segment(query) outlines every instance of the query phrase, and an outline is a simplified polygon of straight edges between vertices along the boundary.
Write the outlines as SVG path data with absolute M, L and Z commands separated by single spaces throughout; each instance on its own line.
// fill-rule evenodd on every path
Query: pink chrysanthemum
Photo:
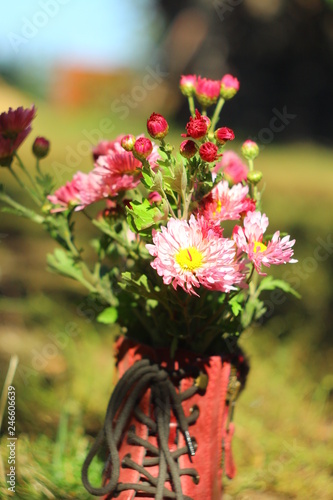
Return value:
M 244 277 L 239 264 L 236 259 L 236 252 L 234 242 L 227 238 L 223 238 L 220 233 L 210 227 L 208 223 L 201 216 L 197 219 L 192 215 L 189 221 L 174 219 L 169 220 L 168 224 L 159 231 L 153 231 L 153 244 L 146 245 L 150 254 L 155 257 L 151 265 L 163 279 L 164 284 L 168 285 L 172 284 L 175 290 L 179 286 L 188 294 L 198 295 L 194 289 L 202 286 L 208 289 L 228 292 L 243 281 Z
M 71 181 L 66 183 L 66 184 L 55 191 L 53 195 L 48 195 L 48 200 L 53 204 L 59 206 L 51 210 L 52 213 L 57 212 L 63 211 L 71 207 L 74 207 L 78 205 L 80 200 L 79 193 L 78 184 L 80 177 L 86 175 L 81 172 L 77 172 Z
M 197 76 L 195 75 L 182 75 L 180 79 L 180 89 L 184 96 L 191 96 L 194 94 L 197 81 Z
M 213 176 L 217 174 L 222 169 L 228 181 L 229 181 L 233 184 L 236 184 L 246 180 L 247 179 L 248 167 L 243 163 L 241 158 L 234 152 L 230 150 L 225 152 L 222 158 L 215 166 L 212 172 Z
M 290 240 L 289 234 L 281 239 L 279 231 L 275 232 L 271 240 L 266 244 L 263 243 L 263 236 L 268 226 L 268 219 L 266 215 L 256 211 L 254 212 L 248 212 L 245 218 L 243 227 L 237 226 L 234 228 L 233 237 L 239 250 L 245 252 L 253 263 L 258 273 L 262 275 L 267 275 L 261 271 L 262 264 L 268 268 L 272 264 L 294 263 L 298 261 L 291 258 L 294 254 L 292 247 L 296 240 Z
M 206 219 L 218 224 L 224 220 L 235 220 L 240 218 L 243 213 L 245 213 L 255 207 L 248 196 L 249 188 L 241 184 L 237 184 L 230 188 L 227 181 L 221 181 L 215 186 L 211 192 L 203 201 L 199 209 L 199 213 L 203 215 Z
M 15 110 L 11 108 L 6 112 L 0 113 L 0 135 L 6 138 L 15 139 L 23 132 L 26 132 L 25 137 L 30 132 L 31 128 L 31 123 L 36 113 L 36 109 L 32 104 L 31 108 L 26 108 L 20 107 Z
M 99 156 L 95 164 L 94 173 L 99 178 L 101 183 L 109 188 L 110 196 L 116 196 L 119 192 L 133 189 L 138 186 L 142 175 L 142 162 L 134 157 L 131 151 L 125 151 L 121 145 L 121 137 L 112 143 L 107 154 L 103 156 Z M 157 167 L 157 161 L 159 158 L 158 147 L 154 144 L 152 152 L 147 158 L 147 160 L 153 169 Z
M 204 106 L 209 106 L 217 101 L 220 93 L 221 84 L 221 80 L 213 80 L 205 78 L 201 78 L 199 75 L 197 82 L 195 92 L 197 98 L 200 104 Z
M 50 211 L 53 213 L 63 211 L 74 207 L 75 212 L 81 210 L 90 205 L 111 195 L 112 197 L 112 191 L 109 186 L 102 183 L 99 177 L 95 175 L 94 170 L 87 174 L 79 171 L 74 175 L 72 180 L 61 187 L 52 195 L 48 195 L 48 200 L 53 204 L 58 206 Z
M 105 156 L 109 154 L 116 153 L 122 153 L 124 150 L 121 144 L 121 142 L 124 136 L 119 136 L 114 140 L 103 140 L 98 143 L 92 150 L 94 162 L 95 161 L 100 157 L 98 156 Z

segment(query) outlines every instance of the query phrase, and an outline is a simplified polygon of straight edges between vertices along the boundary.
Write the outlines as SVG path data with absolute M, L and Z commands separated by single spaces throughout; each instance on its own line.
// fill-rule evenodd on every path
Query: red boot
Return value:
M 231 360 L 225 360 L 220 356 L 199 357 L 193 353 L 178 351 L 174 360 L 170 360 L 169 351 L 165 349 L 155 350 L 122 337 L 117 343 L 117 353 L 119 381 L 110 400 L 104 425 L 84 463 L 82 471 L 83 484 L 90 493 L 106 500 L 112 499 L 127 500 L 138 498 L 143 500 L 171 498 L 189 500 L 220 500 L 222 493 L 222 459 L 227 477 L 234 477 L 235 469 L 231 455 L 231 441 L 234 426 L 230 422 L 235 396 L 239 389 L 241 370 L 246 377 L 247 369 L 243 358 L 237 357 L 233 362 L 241 363 L 238 369 L 231 365 Z M 87 478 L 88 467 L 104 440 L 111 450 L 104 476 L 104 485 L 99 488 L 92 487 Z

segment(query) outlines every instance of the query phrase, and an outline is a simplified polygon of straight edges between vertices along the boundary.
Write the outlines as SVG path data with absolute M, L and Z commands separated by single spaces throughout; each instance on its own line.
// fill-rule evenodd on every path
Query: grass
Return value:
M 233 445 L 238 474 L 232 482 L 225 479 L 225 499 L 251 500 L 258 498 L 333 499 L 333 474 L 331 417 L 333 386 L 333 376 L 330 370 L 333 351 L 330 329 L 332 322 L 332 288 L 333 268 L 329 247 L 323 247 L 320 241 L 330 241 L 332 219 L 333 151 L 314 145 L 297 144 L 288 146 L 267 148 L 258 159 L 257 168 L 264 172 L 264 207 L 270 219 L 270 230 L 284 229 L 297 237 L 296 253 L 299 263 L 292 268 L 278 268 L 274 274 L 288 278 L 303 296 L 301 301 L 288 297 L 286 301 L 267 295 L 266 300 L 272 312 L 260 327 L 247 332 L 241 342 L 250 359 L 251 369 L 246 389 L 240 397 L 235 414 L 236 432 Z M 36 226 L 10 215 L 2 216 L 0 253 L 2 277 L 0 303 L 1 318 L 0 390 L 4 381 L 11 355 L 18 354 L 19 362 L 14 382 L 17 393 L 17 499 L 92 499 L 81 486 L 80 469 L 93 438 L 102 424 L 105 410 L 114 382 L 113 342 L 117 329 L 95 324 L 94 318 L 98 312 L 84 298 L 83 292 L 77 284 L 46 272 L 44 255 L 55 247 Z M 51 168 L 54 162 L 65 163 L 67 145 L 77 149 L 84 129 L 97 127 L 104 113 L 84 111 L 75 115 L 60 110 L 52 111 L 53 123 L 48 122 L 49 108 L 41 106 L 35 132 L 53 136 L 52 153 L 44 168 Z M 0 438 L 3 462 L 7 463 L 5 420 Z M 98 485 L 103 463 L 102 459 L 93 468 L 91 480 Z M 130 132 L 139 131 L 138 124 L 117 123 L 117 129 L 122 125 Z M 83 156 L 79 168 L 88 169 L 90 164 L 88 156 Z M 0 486 L 0 496 L 10 498 L 6 484 Z M 316 257 L 316 249 L 321 245 L 321 260 Z M 9 180 L 9 190 L 16 191 L 14 183 Z M 22 154 L 28 156 L 28 144 Z

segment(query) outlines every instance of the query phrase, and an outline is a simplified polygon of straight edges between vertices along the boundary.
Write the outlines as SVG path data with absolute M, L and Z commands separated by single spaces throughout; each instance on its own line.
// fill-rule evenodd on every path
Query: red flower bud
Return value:
M 221 81 L 217 80 L 213 80 L 205 78 L 201 78 L 199 75 L 196 88 L 196 96 L 200 104 L 205 107 L 209 106 L 217 101 L 220 94 Z
M 168 134 L 169 126 L 166 120 L 161 114 L 153 113 L 147 121 L 147 129 L 150 136 L 155 139 L 162 139 Z
M 37 137 L 34 142 L 32 148 L 33 153 L 35 157 L 40 159 L 45 157 L 48 155 L 50 147 L 50 142 L 46 139 L 43 137 Z
M 198 110 L 196 110 L 196 118 L 190 117 L 190 121 L 186 125 L 187 134 L 182 134 L 183 137 L 191 137 L 195 139 L 199 139 L 203 137 L 207 134 L 208 129 L 210 125 L 210 119 L 206 116 L 202 116 Z
M 134 145 L 136 140 L 135 136 L 131 134 L 127 134 L 129 135 L 125 135 L 121 140 L 121 146 L 127 151 L 132 151 Z
M 197 82 L 197 76 L 195 75 L 182 75 L 180 81 L 180 89 L 183 95 L 188 96 L 188 97 L 194 95 Z
M 132 152 L 133 152 L 134 156 L 140 160 L 146 159 L 151 153 L 153 149 L 153 145 L 149 138 L 141 137 L 135 141 Z
M 217 143 L 222 145 L 226 143 L 229 140 L 233 140 L 235 137 L 233 130 L 229 128 L 225 127 L 220 127 L 222 128 L 218 128 L 215 133 L 215 136 Z
M 206 142 L 200 146 L 199 151 L 199 152 L 201 159 L 207 162 L 212 162 L 216 160 L 218 156 L 222 156 L 222 154 L 218 155 L 217 152 L 218 152 L 218 148 L 214 143 L 210 142 Z
M 192 158 L 196 153 L 198 149 L 198 148 L 194 141 L 190 140 L 186 140 L 182 142 L 180 146 L 180 154 L 184 157 L 188 159 Z
M 226 100 L 228 100 L 232 98 L 238 92 L 240 85 L 238 79 L 229 74 L 227 74 L 222 78 L 221 83 L 220 95 Z

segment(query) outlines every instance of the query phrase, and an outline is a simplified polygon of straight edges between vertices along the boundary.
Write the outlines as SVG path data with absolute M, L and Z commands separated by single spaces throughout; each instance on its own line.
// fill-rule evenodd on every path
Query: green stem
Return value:
M 42 177 L 43 177 L 43 175 L 40 168 L 40 161 L 38 157 L 36 160 L 36 170 L 38 174 Z
M 30 219 L 39 224 L 41 224 L 44 222 L 44 218 L 41 216 L 37 214 L 32 210 L 28 209 L 11 198 L 11 197 L 4 193 L 0 193 L 0 199 L 9 205 L 22 213 L 22 215 Z
M 190 112 L 192 117 L 195 117 L 195 104 L 193 96 L 188 96 L 188 101 Z
M 22 161 L 18 155 L 16 151 L 14 155 L 18 161 L 20 167 L 26 175 L 28 178 L 36 194 L 38 193 L 38 189 L 32 177 L 28 171 L 25 167 Z
M 220 97 L 215 108 L 213 116 L 211 121 L 210 132 L 214 133 L 215 127 L 219 120 L 220 114 L 222 109 L 225 102 L 225 99 L 221 98 L 223 97 Z

